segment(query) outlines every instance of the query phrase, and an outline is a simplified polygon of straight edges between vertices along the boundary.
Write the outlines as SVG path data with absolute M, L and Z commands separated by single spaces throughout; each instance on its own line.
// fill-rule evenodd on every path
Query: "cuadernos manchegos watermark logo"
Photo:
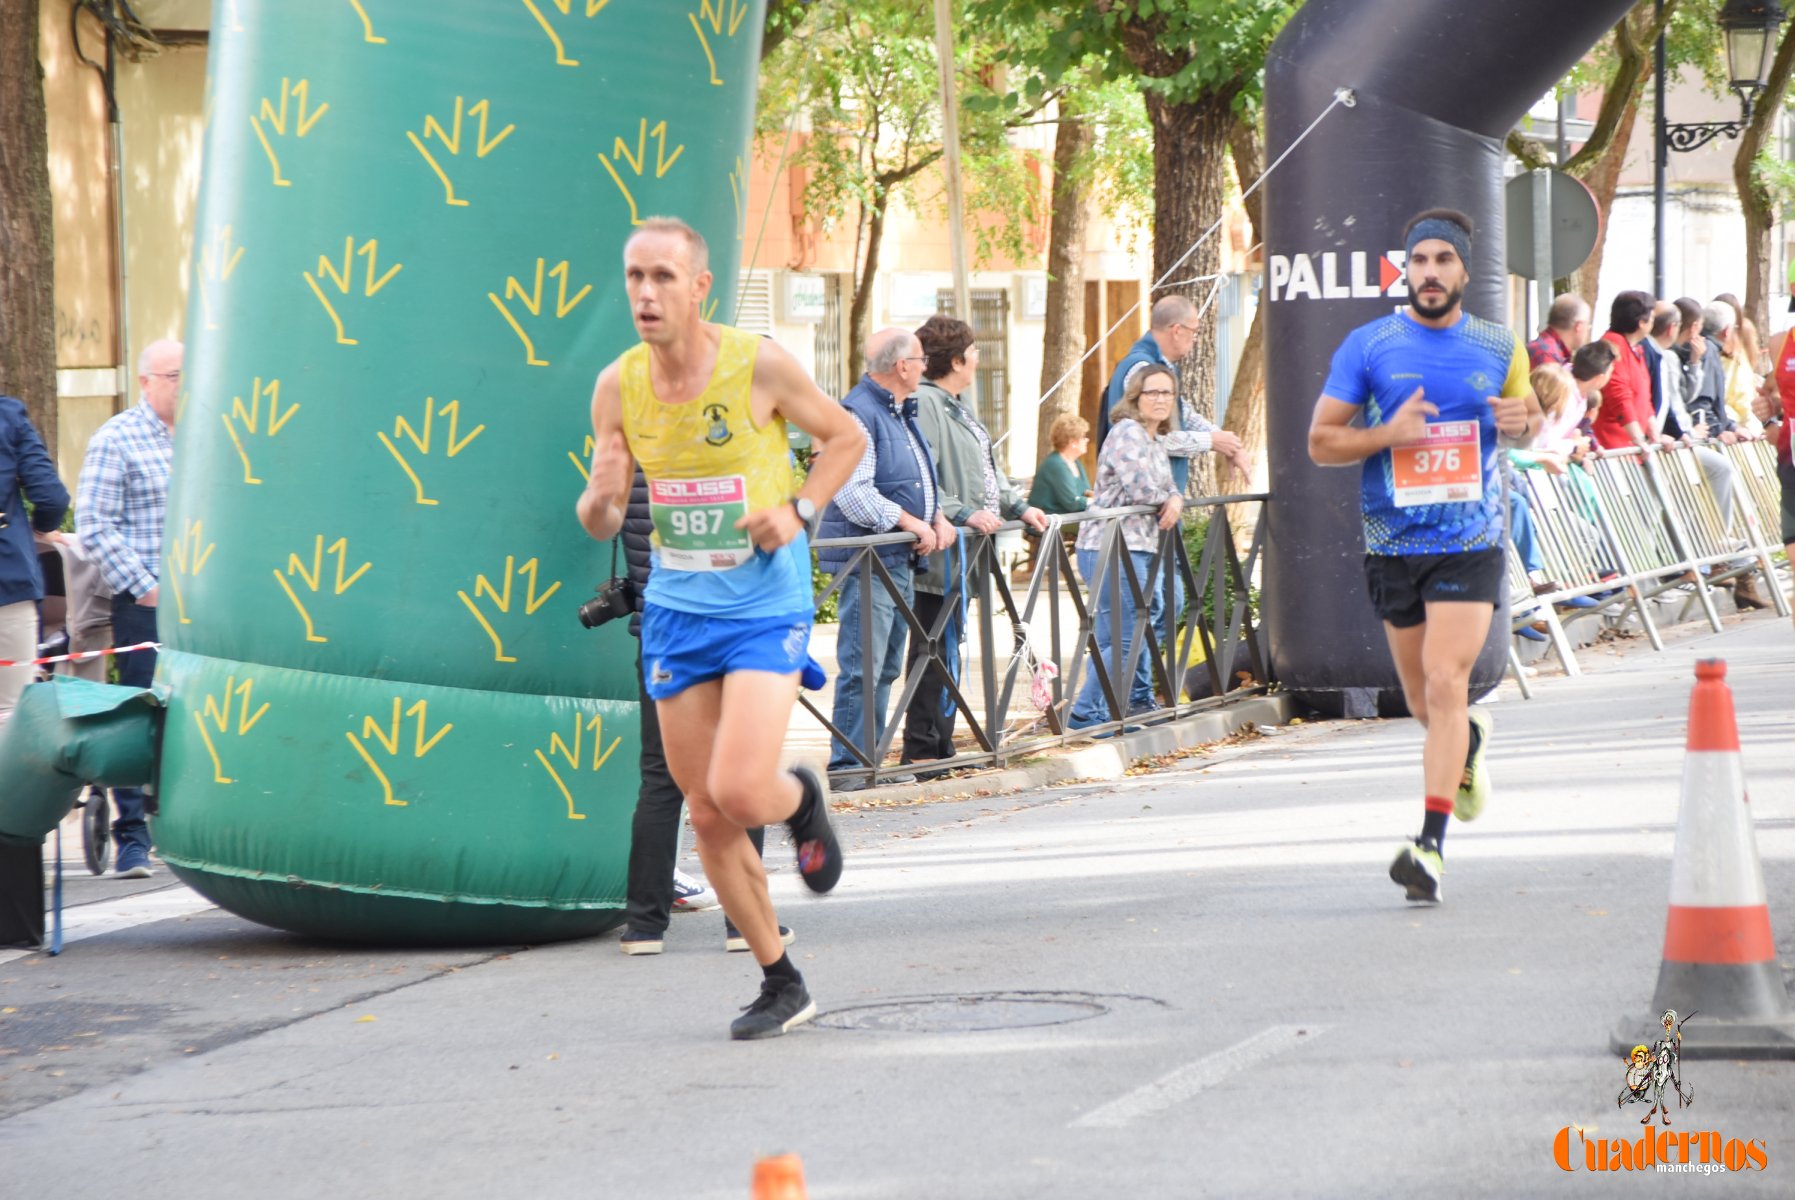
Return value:
M 1638 1136 L 1595 1137 L 1594 1131 L 1567 1124 L 1555 1134 L 1552 1159 L 1561 1170 L 1598 1172 L 1643 1171 L 1707 1174 L 1767 1169 L 1767 1145 L 1763 1139 L 1731 1137 L 1717 1130 L 1670 1130 L 1671 1098 L 1680 1112 L 1694 1104 L 1694 1087 L 1683 1082 L 1680 1057 L 1681 1025 L 1675 1010 L 1666 1010 L 1661 1017 L 1663 1033 L 1651 1046 L 1635 1045 L 1625 1060 L 1625 1079 L 1617 1100 L 1617 1109 L 1644 1102 L 1650 1105 L 1641 1123 L 1645 1127 Z M 1655 1116 L 1661 1121 L 1661 1128 L 1651 1127 Z

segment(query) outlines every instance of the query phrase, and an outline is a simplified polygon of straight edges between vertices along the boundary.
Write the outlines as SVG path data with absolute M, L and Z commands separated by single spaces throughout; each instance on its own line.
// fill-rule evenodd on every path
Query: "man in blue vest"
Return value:
M 873 548 L 907 605 L 914 604 L 914 571 L 928 554 L 951 545 L 956 534 L 937 504 L 936 468 L 927 442 L 916 422 L 915 392 L 926 363 L 919 340 L 911 331 L 893 327 L 873 333 L 865 349 L 867 371 L 841 402 L 866 434 L 866 447 L 850 478 L 823 512 L 818 540 L 900 532 L 914 533 L 916 539 Z M 891 686 L 903 667 L 908 626 L 898 618 L 895 598 L 874 573 L 850 567 L 857 550 L 820 547 L 818 557 L 822 571 L 844 576 L 839 594 L 838 662 L 832 722 L 850 743 L 864 750 L 882 737 Z M 840 738 L 832 743 L 829 769 L 836 773 L 864 766 Z M 864 677 L 873 671 L 874 689 L 870 739 L 864 704 Z M 872 639 L 862 646 L 862 605 L 871 611 Z M 834 790 L 855 790 L 868 784 L 862 778 L 833 781 Z
M 1097 437 L 1099 450 L 1109 430 L 1109 411 L 1121 398 L 1129 378 L 1138 370 L 1154 364 L 1169 369 L 1177 380 L 1177 363 L 1191 352 L 1197 336 L 1198 312 L 1188 297 L 1174 294 L 1161 297 L 1150 310 L 1150 328 L 1118 363 L 1112 375 L 1098 420 Z M 1171 460 L 1174 478 L 1181 491 L 1188 488 L 1190 456 L 1214 451 L 1227 457 L 1244 480 L 1251 479 L 1252 462 L 1239 437 L 1212 424 L 1182 398 L 1174 414 L 1174 430 L 1166 436 L 1165 448 Z

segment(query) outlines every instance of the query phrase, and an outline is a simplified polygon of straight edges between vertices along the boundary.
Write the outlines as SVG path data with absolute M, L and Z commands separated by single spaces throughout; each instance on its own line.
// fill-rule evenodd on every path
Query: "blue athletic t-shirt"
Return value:
M 1391 449 L 1384 449 L 1364 460 L 1360 496 L 1367 552 L 1378 556 L 1453 553 L 1500 547 L 1503 536 L 1502 484 L 1497 463 L 1499 448 L 1490 396 L 1524 396 L 1530 389 L 1527 354 L 1521 340 L 1504 326 L 1465 313 L 1451 328 L 1435 329 L 1420 324 L 1400 311 L 1352 330 L 1335 354 L 1323 394 L 1362 408 L 1366 428 L 1384 424 L 1418 386 L 1440 413 L 1428 418 L 1430 427 L 1453 422 L 1475 422 L 1481 471 L 1481 497 L 1465 501 L 1398 505 L 1396 470 Z

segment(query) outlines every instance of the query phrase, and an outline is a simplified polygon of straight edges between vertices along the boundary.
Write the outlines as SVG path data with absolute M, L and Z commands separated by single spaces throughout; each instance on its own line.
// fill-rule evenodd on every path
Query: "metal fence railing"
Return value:
M 1658 622 L 1648 601 L 1665 596 L 1683 601 L 1672 620 L 1688 620 L 1696 610 L 1715 632 L 1722 628 L 1714 589 L 1753 572 L 1762 571 L 1778 613 L 1790 615 L 1774 557 L 1779 550 L 1766 531 L 1777 528 L 1779 495 L 1773 448 L 1766 441 L 1603 451 L 1559 473 L 1535 466 L 1514 471 L 1513 485 L 1527 501 L 1546 575 L 1560 587 L 1536 596 L 1512 544 L 1508 550 L 1512 629 L 1543 622 L 1553 649 L 1568 674 L 1579 673 L 1566 623 L 1581 620 L 1636 620 L 1657 651 L 1664 648 Z M 1724 513 L 1713 480 L 1730 471 L 1733 488 Z M 1510 663 L 1524 694 L 1531 694 L 1518 655 L 1510 646 Z M 1561 612 L 1563 602 L 1584 596 L 1597 602 L 1591 607 Z
M 819 606 L 855 576 L 864 598 L 881 588 L 921 655 L 914 658 L 881 728 L 874 717 L 877 667 L 872 603 L 860 603 L 858 628 L 838 630 L 838 637 L 860 638 L 862 677 L 835 684 L 860 688 L 863 733 L 853 744 L 809 695 L 801 702 L 830 736 L 847 744 L 857 766 L 837 775 L 876 782 L 905 770 L 887 761 L 916 690 L 944 679 L 948 701 L 973 744 L 956 752 L 953 768 L 1004 764 L 1053 744 L 1169 720 L 1270 688 L 1270 659 L 1256 618 L 1253 587 L 1264 531 L 1264 493 L 1188 500 L 1182 523 L 1162 532 L 1143 572 L 1122 542 L 1121 517 L 1155 511 L 1145 507 L 1096 510 L 1054 518 L 1023 579 L 1012 577 L 998 557 L 999 536 L 1022 526 L 1014 521 L 989 535 L 961 529 L 944 601 L 933 621 L 925 626 L 875 549 L 916 539 L 901 533 L 816 541 L 816 548 L 850 548 L 853 556 L 817 596 Z M 1068 709 L 1088 674 L 1094 674 L 1111 720 L 1073 730 L 1067 724 Z M 1102 531 L 1091 579 L 1082 578 L 1068 534 L 1094 526 Z M 1155 696 L 1151 706 L 1129 712 L 1130 685 L 1144 656 Z M 1242 555 L 1228 519 L 1229 506 L 1251 506 L 1252 538 Z M 1132 614 L 1105 644 L 1098 639 L 1097 617 L 1103 612 Z M 1202 526 L 1201 539 L 1187 547 L 1186 532 Z M 1154 593 L 1163 599 L 1157 621 L 1152 618 Z M 961 620 L 965 636 L 953 638 L 953 622 Z

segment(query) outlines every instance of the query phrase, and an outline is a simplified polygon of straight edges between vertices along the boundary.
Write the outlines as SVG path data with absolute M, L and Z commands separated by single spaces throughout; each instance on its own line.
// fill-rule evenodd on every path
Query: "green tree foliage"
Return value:
M 1255 122 L 1262 92 L 1264 59 L 1273 38 L 1298 7 L 1297 0 L 1095 0 L 1074 6 L 1051 0 L 970 0 L 976 18 L 1035 33 L 1012 41 L 1007 59 L 1029 70 L 1023 87 L 1051 88 L 1078 71 L 1093 71 L 1100 80 L 1125 82 L 1141 92 L 1152 135 L 1154 277 L 1170 279 L 1160 293 L 1183 292 L 1202 304 L 1208 285 L 1181 282 L 1214 275 L 1220 266 L 1218 240 L 1204 235 L 1221 218 L 1226 200 L 1228 143 L 1239 122 Z M 1185 394 L 1201 411 L 1213 414 L 1215 354 L 1214 311 L 1204 312 L 1193 352 L 1181 367 Z
M 942 184 L 933 168 L 944 152 L 930 0 L 858 0 L 812 5 L 803 21 L 763 61 L 757 133 L 783 143 L 789 129 L 797 133 L 789 159 L 807 178 L 801 198 L 806 214 L 827 232 L 850 223 L 855 233 L 856 282 L 850 307 L 851 373 L 858 373 L 872 294 L 892 203 L 902 195 L 916 210 L 932 214 L 942 207 Z M 961 104 L 960 135 L 968 226 L 974 237 L 975 259 L 987 259 L 1000 250 L 1019 257 L 1045 213 L 1038 180 L 1007 140 L 1008 130 L 1033 119 L 1049 98 L 1044 88 L 1033 103 L 1011 103 L 997 62 L 1001 48 L 986 38 L 986 27 L 961 22 L 956 31 L 955 66 Z

